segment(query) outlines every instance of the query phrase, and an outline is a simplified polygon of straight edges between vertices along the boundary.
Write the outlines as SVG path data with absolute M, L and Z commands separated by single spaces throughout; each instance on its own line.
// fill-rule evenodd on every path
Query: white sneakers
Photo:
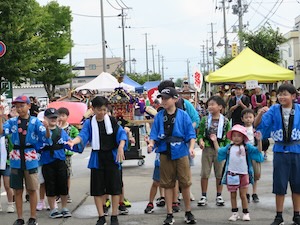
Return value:
M 232 215 L 228 220 L 231 221 L 238 221 L 236 220 L 240 219 L 240 217 L 238 213 L 239 212 L 233 212 Z
M 40 200 L 37 205 L 36 210 L 38 211 L 42 211 L 43 209 L 47 209 L 46 204 L 44 200 Z
M 14 213 L 15 211 L 14 202 L 8 202 L 8 204 L 6 212 L 9 213 Z
M 224 206 L 225 203 L 222 197 L 223 196 L 217 196 L 216 199 L 216 205 L 219 206 Z
M 250 217 L 249 213 L 244 213 L 243 216 L 242 220 L 245 221 L 250 221 Z
M 198 202 L 197 206 L 198 205 L 199 206 L 203 206 L 207 205 L 207 201 L 208 203 L 207 198 L 206 196 L 202 196 Z
M 231 216 L 228 220 L 231 221 L 236 221 L 240 219 L 240 217 L 238 213 L 239 212 L 233 212 Z M 244 213 L 242 219 L 244 221 L 250 221 L 250 217 L 249 213 Z

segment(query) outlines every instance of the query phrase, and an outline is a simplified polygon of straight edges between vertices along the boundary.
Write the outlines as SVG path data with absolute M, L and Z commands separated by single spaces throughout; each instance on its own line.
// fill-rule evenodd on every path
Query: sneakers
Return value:
M 276 216 L 272 224 L 270 225 L 283 225 L 284 223 L 284 221 L 282 217 L 280 216 Z
M 233 212 L 232 215 L 228 220 L 231 221 L 238 221 L 236 220 L 240 219 L 240 217 L 238 213 L 239 212 Z
M 185 215 L 185 222 L 188 224 L 195 224 L 197 222 L 193 214 L 189 211 L 190 212 L 186 212 Z
M 198 205 L 199 206 L 203 206 L 207 205 L 207 201 L 208 203 L 207 198 L 206 196 L 202 196 L 198 202 L 197 206 Z
M 29 194 L 26 194 L 25 197 L 25 202 L 29 202 Z
M 156 206 L 159 207 L 164 207 L 165 205 L 165 198 L 163 197 L 161 197 L 157 199 Z
M 72 203 L 72 199 L 71 199 L 70 195 L 68 195 L 67 202 L 68 203 Z
M 38 225 L 37 220 L 34 218 L 29 218 L 29 219 L 26 224 L 29 225 Z
M 63 218 L 67 218 L 72 217 L 72 215 L 68 209 L 67 208 L 63 208 L 61 211 L 61 213 L 63 217 Z
M 149 202 L 145 210 L 144 211 L 145 214 L 150 214 L 154 212 L 154 208 L 153 203 L 151 203 Z
M 250 194 L 247 193 L 246 196 L 248 203 L 250 203 Z
M 12 202 L 8 202 L 8 204 L 6 212 L 9 213 L 14 213 L 15 211 L 14 203 Z
M 40 200 L 37 205 L 36 210 L 38 211 L 42 211 L 43 209 L 47 209 L 46 205 L 44 200 Z
M 64 215 L 60 212 L 55 208 L 56 209 L 54 209 L 50 212 L 49 217 L 53 219 L 58 218 L 62 218 L 63 216 Z
M 225 203 L 222 197 L 223 196 L 217 196 L 216 199 L 216 205 L 219 206 L 224 206 Z
M 107 225 L 106 220 L 104 216 L 100 217 L 99 218 L 97 222 L 96 225 Z
M 249 213 L 244 213 L 243 216 L 242 220 L 245 221 L 250 221 L 250 217 Z
M 117 216 L 111 216 L 111 223 L 109 224 L 114 225 L 119 225 L 118 219 Z
M 252 199 L 254 203 L 258 203 L 260 201 L 257 194 L 253 194 L 252 197 Z
M 294 216 L 293 219 L 294 224 L 296 225 L 300 225 L 300 216 L 298 215 L 299 216 Z
M 25 221 L 22 219 L 17 219 L 14 223 L 13 225 L 25 225 Z
M 195 198 L 192 192 L 190 192 L 190 201 L 195 201 Z
M 130 208 L 131 206 L 131 202 L 127 199 L 125 197 L 123 202 L 126 207 Z
M 176 213 L 180 211 L 180 208 L 178 203 L 177 202 L 173 202 L 172 205 L 172 209 L 173 213 Z
M 121 203 L 119 206 L 119 214 L 122 215 L 127 215 L 129 212 L 124 203 Z
M 167 214 L 167 216 L 163 223 L 165 225 L 173 225 L 175 221 L 173 215 L 171 214 Z

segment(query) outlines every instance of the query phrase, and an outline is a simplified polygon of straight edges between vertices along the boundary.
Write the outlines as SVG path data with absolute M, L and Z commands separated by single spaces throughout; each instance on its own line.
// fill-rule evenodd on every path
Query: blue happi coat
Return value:
M 60 132 L 60 137 L 57 141 L 56 143 L 46 144 L 44 144 L 42 148 L 39 150 L 37 151 L 41 153 L 40 158 L 40 165 L 50 164 L 56 160 L 60 160 L 65 161 L 66 158 L 65 153 L 65 149 L 71 150 L 69 146 L 69 145 L 66 144 L 67 141 L 71 139 L 64 129 L 60 129 L 61 133 Z M 44 147 L 53 145 L 54 144 L 63 145 L 63 147 L 61 149 L 53 151 L 53 155 L 50 154 L 52 153 L 48 150 L 45 150 L 43 149 Z
M 173 160 L 181 158 L 189 154 L 189 149 L 186 143 L 188 143 L 191 139 L 195 139 L 196 137 L 195 131 L 192 125 L 191 119 L 187 113 L 181 109 L 177 109 L 176 116 L 172 136 L 179 140 L 182 139 L 182 141 L 175 141 L 170 143 L 171 149 L 171 159 Z M 150 139 L 155 141 L 157 148 L 156 152 L 160 153 L 166 151 L 167 147 L 166 136 L 164 130 L 164 118 L 165 110 L 160 110 L 157 114 L 154 119 L 153 125 L 151 129 Z
M 51 138 L 46 138 L 46 129 L 40 121 L 40 120 L 33 116 L 31 116 L 29 120 L 26 137 L 25 140 L 26 146 L 32 146 L 24 149 L 25 157 L 25 161 L 26 171 L 38 167 L 38 157 L 36 151 L 42 143 L 51 143 Z M 18 116 L 10 119 L 3 124 L 3 135 L 8 136 L 6 135 L 12 134 L 11 137 L 12 143 L 17 146 L 19 146 L 20 142 L 18 130 Z M 10 153 L 10 164 L 11 168 L 21 168 L 21 157 L 19 149 L 13 149 Z
M 80 144 L 74 146 L 74 151 L 81 153 L 82 153 L 87 143 L 92 143 L 92 128 L 91 121 L 92 120 L 88 119 L 84 122 L 81 132 L 80 130 L 79 136 L 81 139 L 81 143 L 78 143 Z M 119 124 L 116 136 L 116 141 L 118 146 L 123 139 L 126 143 L 123 150 L 127 150 L 128 142 L 128 140 L 126 132 Z M 93 169 L 97 169 L 99 168 L 99 164 L 98 151 L 92 151 L 90 157 L 88 165 L 88 168 Z M 112 152 L 115 163 L 119 165 L 120 167 L 120 163 L 116 160 L 118 149 L 116 148 L 112 150 Z
M 262 133 L 264 138 L 272 137 L 275 142 L 273 149 L 274 152 L 285 152 L 300 153 L 300 104 L 294 104 L 294 118 L 294 124 L 293 122 L 291 137 L 289 137 L 289 145 L 284 146 L 283 133 L 283 127 L 282 120 L 280 103 L 275 105 L 271 106 L 269 110 L 265 113 L 264 113 L 262 117 L 261 122 L 256 129 Z

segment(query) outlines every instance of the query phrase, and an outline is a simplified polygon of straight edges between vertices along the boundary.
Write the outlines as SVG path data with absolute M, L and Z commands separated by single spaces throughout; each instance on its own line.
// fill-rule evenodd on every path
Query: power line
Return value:
M 275 4 L 273 5 L 272 9 L 268 12 L 267 16 L 264 16 L 263 20 L 252 30 L 255 30 L 262 25 L 262 24 L 267 22 L 268 20 L 269 15 L 273 12 L 273 10 L 277 5 L 279 2 L 279 0 L 277 0 Z M 280 6 L 283 1 L 283 0 L 280 1 L 282 2 L 278 5 Z M 278 7 L 275 12 L 277 11 L 279 7 Z
M 121 0 L 119 0 L 125 7 L 125 8 L 129 9 L 129 7 Z M 115 0 L 117 1 L 119 1 L 117 0 Z M 121 7 L 122 7 L 122 6 L 121 5 Z M 123 8 L 124 8 L 124 7 L 123 6 Z
M 72 13 L 72 15 L 84 17 L 97 18 L 101 18 L 101 16 L 92 15 L 80 14 L 76 13 Z M 116 17 L 120 17 L 117 15 L 115 16 L 105 16 L 103 17 L 109 18 Z
M 119 9 L 117 8 L 110 3 L 109 0 L 106 0 L 109 5 L 116 10 L 121 10 L 123 8 Z

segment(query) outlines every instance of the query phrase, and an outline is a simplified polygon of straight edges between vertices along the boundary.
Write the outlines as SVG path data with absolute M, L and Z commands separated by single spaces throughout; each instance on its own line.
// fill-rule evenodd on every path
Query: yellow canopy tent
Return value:
M 252 50 L 250 48 L 246 48 L 235 58 L 224 66 L 218 70 L 210 74 L 204 79 L 208 82 L 213 83 L 235 82 L 242 83 L 248 80 L 256 80 L 260 83 L 272 83 L 285 80 L 294 80 L 294 72 L 290 70 L 286 69 L 275 64 L 256 53 Z

